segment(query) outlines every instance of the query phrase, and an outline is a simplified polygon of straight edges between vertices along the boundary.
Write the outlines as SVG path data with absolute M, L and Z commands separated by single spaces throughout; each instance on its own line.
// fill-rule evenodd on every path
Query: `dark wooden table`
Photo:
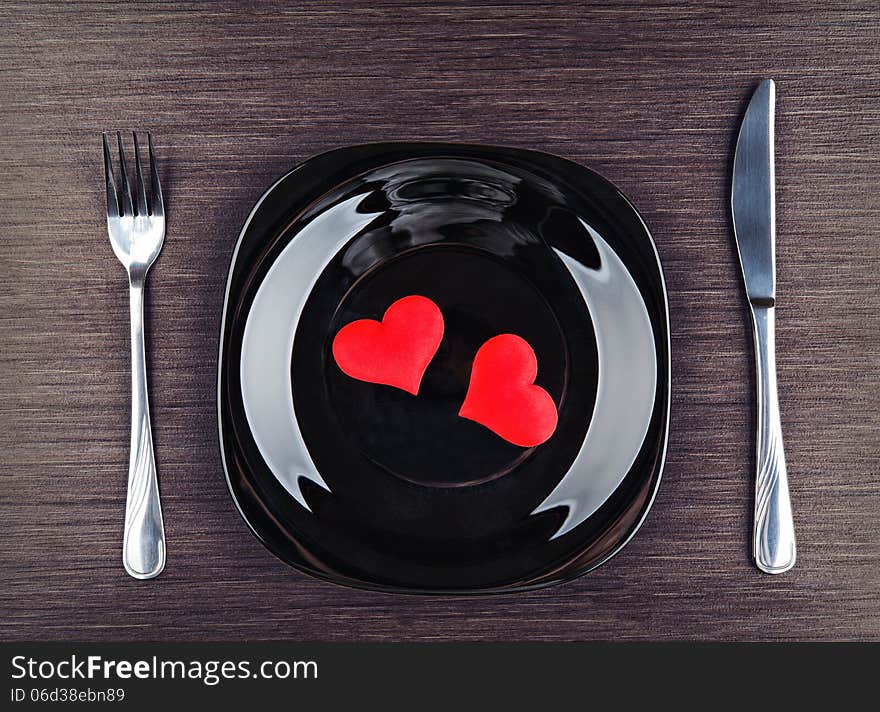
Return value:
M 4 1 L 0 2 L 0 477 L 0 638 L 11 639 L 573 640 L 594 639 L 880 639 L 880 197 L 880 11 L 876 3 L 763 3 L 747 11 L 743 3 L 610 4 L 589 9 L 574 3 L 129 3 Z M 643 530 L 611 564 L 573 583 L 527 594 L 475 599 L 383 595 L 337 587 L 295 572 L 274 559 L 248 531 L 228 496 L 218 452 L 215 411 L 216 348 L 225 277 L 234 242 L 248 211 L 273 178 L 310 155 L 339 145 L 388 139 L 428 139 L 509 144 L 557 153 L 600 170 L 632 198 L 650 222 L 665 268 L 671 303 L 673 364 L 672 428 L 663 486 Z M 759 574 L 749 562 L 754 411 L 751 342 L 729 216 L 729 180 L 735 132 L 750 91 L 766 75 L 777 79 L 779 380 L 800 555 L 795 571 L 775 578 Z M 157 140 L 169 218 L 166 246 L 151 275 L 147 314 L 153 424 L 169 546 L 168 566 L 160 579 L 138 583 L 123 573 L 120 556 L 129 423 L 128 315 L 124 273 L 111 252 L 104 228 L 99 132 L 151 127 Z

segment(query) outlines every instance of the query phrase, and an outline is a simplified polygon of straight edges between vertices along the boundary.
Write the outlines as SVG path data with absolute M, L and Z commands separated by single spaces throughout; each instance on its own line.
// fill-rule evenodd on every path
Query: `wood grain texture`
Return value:
M 646 4 L 395 2 L 199 3 L 2 2 L 0 6 L 0 274 L 0 638 L 11 639 L 573 640 L 578 639 L 880 639 L 880 287 L 880 12 L 876 2 L 734 4 L 661 2 Z M 328 585 L 282 566 L 251 536 L 228 496 L 217 447 L 215 404 L 216 348 L 226 271 L 238 231 L 254 202 L 275 177 L 310 155 L 339 145 L 389 139 L 428 139 L 508 144 L 557 153 L 595 168 L 619 185 L 647 216 L 663 261 L 671 300 L 673 367 L 672 427 L 664 483 L 643 530 L 612 563 L 573 583 L 527 594 L 475 599 L 381 595 Z M 778 361 L 783 423 L 799 544 L 798 566 L 790 574 L 767 578 L 749 563 L 754 412 L 751 340 L 729 218 L 729 178 L 735 133 L 750 90 L 766 75 L 778 81 Z M 150 277 L 147 308 L 152 414 L 169 549 L 168 569 L 157 581 L 139 582 L 126 577 L 120 561 L 129 424 L 127 292 L 104 231 L 99 131 L 151 127 L 157 140 L 169 219 L 166 247 Z

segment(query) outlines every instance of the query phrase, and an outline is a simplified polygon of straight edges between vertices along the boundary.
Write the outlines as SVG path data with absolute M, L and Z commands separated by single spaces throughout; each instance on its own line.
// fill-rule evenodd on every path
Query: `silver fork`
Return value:
M 137 579 L 148 579 L 157 576 L 164 569 L 166 552 L 164 531 L 153 448 L 149 411 L 144 341 L 144 314 L 143 309 L 146 274 L 161 250 L 165 235 L 164 205 L 157 171 L 151 134 L 147 132 L 150 167 L 151 199 L 148 203 L 141 165 L 137 133 L 133 133 L 135 158 L 136 196 L 133 204 L 121 134 L 117 132 L 121 197 L 117 194 L 107 136 L 103 133 L 103 145 L 107 200 L 107 228 L 113 251 L 128 273 L 130 302 L 131 375 L 132 403 L 129 470 L 123 548 L 123 563 L 128 574 Z

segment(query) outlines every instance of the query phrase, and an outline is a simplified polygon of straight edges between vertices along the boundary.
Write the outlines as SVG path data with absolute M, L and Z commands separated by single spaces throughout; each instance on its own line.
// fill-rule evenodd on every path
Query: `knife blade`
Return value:
M 755 500 L 753 553 L 757 567 L 767 573 L 776 574 L 788 571 L 795 563 L 796 549 L 778 402 L 775 357 L 775 309 L 776 291 L 775 268 L 775 180 L 774 147 L 775 83 L 765 79 L 756 89 L 747 108 L 738 137 L 734 160 L 731 203 L 734 231 L 747 295 L 752 317 L 757 376 L 757 418 Z
M 773 80 L 765 80 L 755 89 L 741 126 L 734 159 L 732 206 L 734 229 L 748 296 L 751 302 L 771 304 L 775 298 L 775 177 L 774 142 L 775 86 Z

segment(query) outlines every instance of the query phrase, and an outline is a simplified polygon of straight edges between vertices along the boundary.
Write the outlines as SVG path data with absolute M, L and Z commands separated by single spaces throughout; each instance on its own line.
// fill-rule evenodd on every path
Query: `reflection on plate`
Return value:
M 622 547 L 640 526 L 659 485 L 668 429 L 669 387 L 668 315 L 662 273 L 650 235 L 635 209 L 611 184 L 585 168 L 553 156 L 515 149 L 437 144 L 379 144 L 342 149 L 310 159 L 269 188 L 243 228 L 232 262 L 223 317 L 218 389 L 221 444 L 230 491 L 250 528 L 277 556 L 300 569 L 337 582 L 383 590 L 470 593 L 520 590 L 571 578 L 599 565 Z

